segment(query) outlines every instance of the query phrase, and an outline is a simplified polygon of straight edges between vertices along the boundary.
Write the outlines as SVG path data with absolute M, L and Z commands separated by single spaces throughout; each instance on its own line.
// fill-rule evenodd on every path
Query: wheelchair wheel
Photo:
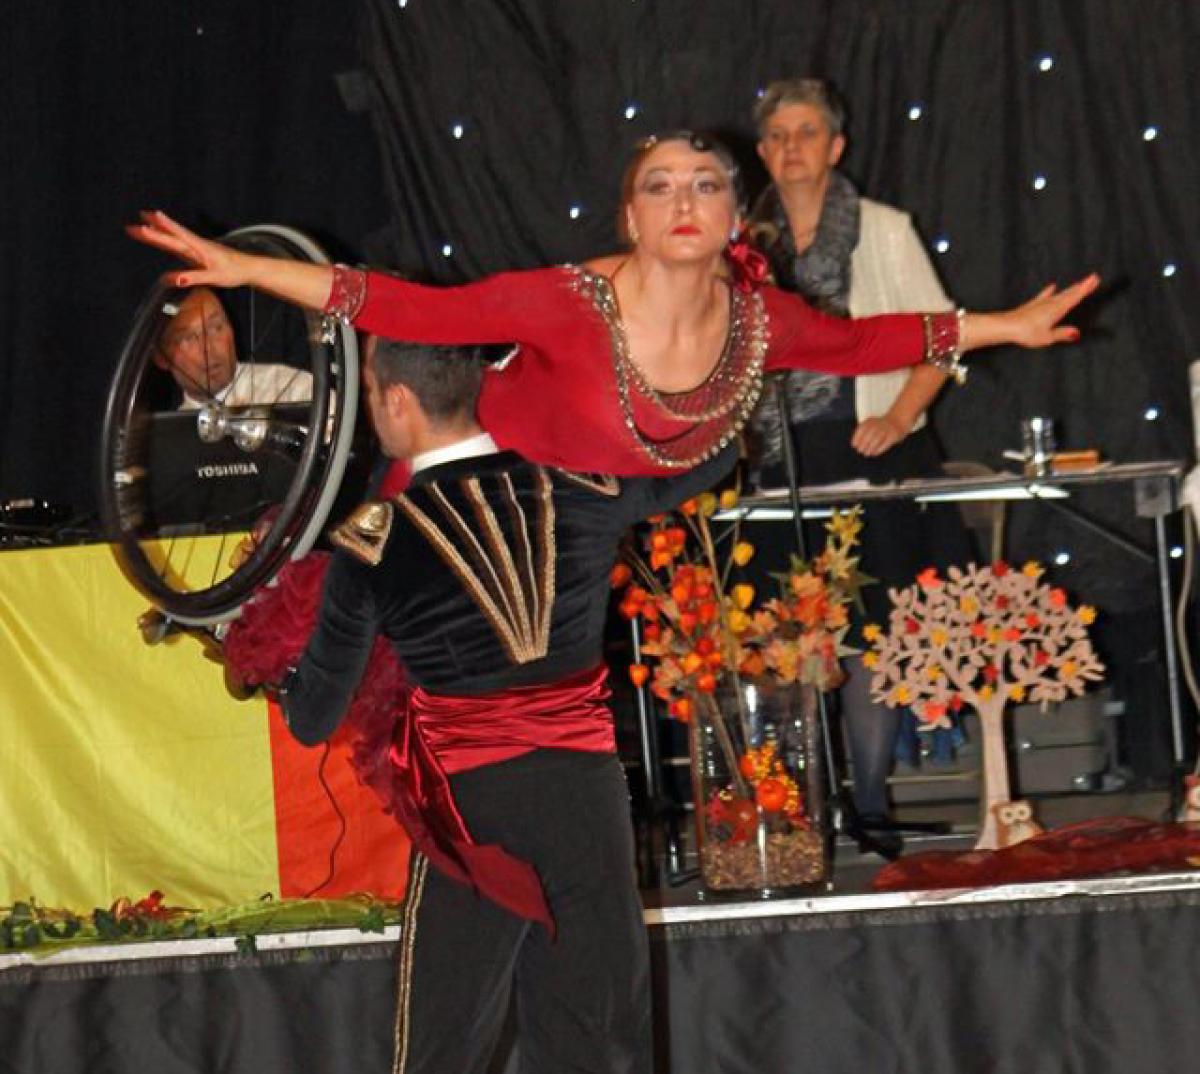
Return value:
M 106 535 L 115 543 L 125 574 L 167 617 L 187 625 L 205 626 L 230 619 L 257 588 L 269 582 L 287 561 L 305 554 L 319 535 L 336 498 L 351 448 L 359 393 L 358 349 L 353 329 L 249 288 L 217 292 L 202 288 L 185 291 L 158 285 L 151 289 L 136 312 L 110 388 L 103 425 L 100 500 Z M 255 225 L 229 233 L 221 241 L 255 253 L 327 263 L 322 250 L 303 234 L 280 225 Z M 256 537 L 247 555 L 242 542 L 249 531 Z

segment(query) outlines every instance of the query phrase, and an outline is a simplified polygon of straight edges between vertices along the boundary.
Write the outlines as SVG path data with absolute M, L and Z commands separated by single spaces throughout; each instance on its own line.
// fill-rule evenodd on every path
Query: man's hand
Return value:
M 236 571 L 246 563 L 253 554 L 257 546 L 257 542 L 252 535 L 245 535 L 230 555 L 229 566 L 231 570 Z
M 249 533 L 244 536 L 231 554 L 229 562 L 230 569 L 235 571 L 241 568 L 255 552 L 260 544 L 265 540 L 274 522 L 278 518 L 281 509 L 279 505 L 274 505 L 266 510 L 257 520 Z

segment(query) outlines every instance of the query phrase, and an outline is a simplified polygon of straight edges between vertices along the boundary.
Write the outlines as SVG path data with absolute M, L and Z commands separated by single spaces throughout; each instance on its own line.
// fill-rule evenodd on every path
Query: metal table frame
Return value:
M 1176 767 L 1182 769 L 1187 760 L 1183 742 L 1183 710 L 1180 689 L 1180 668 L 1172 611 L 1170 551 L 1166 543 L 1166 519 L 1180 508 L 1180 485 L 1183 478 L 1183 462 L 1170 461 L 1114 463 L 1092 469 L 1028 478 L 1019 474 L 997 474 L 983 478 L 937 478 L 898 482 L 894 485 L 833 485 L 797 488 L 797 498 L 803 518 L 821 518 L 835 506 L 862 503 L 867 500 L 910 499 L 918 503 L 952 503 L 961 500 L 1035 500 L 1157 568 L 1159 597 L 1163 616 L 1163 651 L 1166 662 L 1166 684 L 1171 717 L 1171 748 Z M 1114 484 L 1133 484 L 1135 516 L 1154 520 L 1154 545 L 1153 552 L 1061 500 L 1069 498 L 1070 488 Z M 745 497 L 734 510 L 723 512 L 720 517 L 752 522 L 793 520 L 794 511 L 790 489 L 776 493 Z
M 937 478 L 906 481 L 888 485 L 870 485 L 858 482 L 835 485 L 792 488 L 773 493 L 743 497 L 736 508 L 716 513 L 714 519 L 730 521 L 794 521 L 798 510 L 802 518 L 827 518 L 833 508 L 867 501 L 905 499 L 920 502 L 955 502 L 967 500 L 1036 500 L 1138 558 L 1155 565 L 1160 599 L 1173 761 L 1177 774 L 1171 794 L 1178 795 L 1186 763 L 1178 652 L 1174 629 L 1166 518 L 1180 508 L 1179 490 L 1184 472 L 1183 462 L 1169 460 L 1105 465 L 1096 468 L 1031 478 L 1011 472 L 976 478 Z M 1155 547 L 1149 550 L 1083 512 L 1062 502 L 1070 497 L 1070 489 L 1110 484 L 1133 484 L 1135 516 L 1154 520 Z M 669 883 L 687 879 L 691 873 L 684 870 L 673 819 L 663 791 L 652 703 L 644 688 L 635 691 L 644 771 L 652 819 L 666 823 L 666 873 Z M 640 634 L 636 620 L 633 624 L 633 652 L 635 663 L 641 659 Z
M 941 478 L 914 480 L 879 486 L 853 484 L 798 488 L 796 498 L 804 518 L 821 518 L 833 507 L 875 500 L 903 499 L 926 503 L 971 500 L 1035 500 L 1138 558 L 1155 565 L 1161 606 L 1164 648 L 1174 763 L 1181 771 L 1186 763 L 1178 654 L 1173 621 L 1173 602 L 1165 519 L 1180 508 L 1179 492 L 1184 470 L 1183 462 L 1167 460 L 1105 465 L 1096 468 L 1032 478 L 1006 473 L 977 478 Z M 1153 519 L 1156 546 L 1151 551 L 1061 500 L 1069 498 L 1071 488 L 1110 484 L 1133 484 L 1135 517 Z M 745 497 L 734 510 L 722 513 L 718 517 L 748 521 L 791 521 L 795 514 L 789 489 L 778 493 Z

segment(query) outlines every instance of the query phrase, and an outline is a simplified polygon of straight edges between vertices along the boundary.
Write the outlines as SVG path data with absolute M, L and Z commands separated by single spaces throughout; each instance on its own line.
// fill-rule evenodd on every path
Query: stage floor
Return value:
M 978 888 L 879 893 L 872 890 L 872 879 L 884 863 L 875 855 L 862 853 L 849 839 L 838 839 L 831 879 L 812 891 L 755 898 L 706 892 L 698 880 L 642 890 L 647 925 L 652 931 L 658 927 L 834 914 L 1049 900 L 1077 896 L 1101 897 L 1168 892 L 1200 892 L 1200 871 L 1012 884 Z M 236 953 L 236 937 L 221 938 L 93 945 L 50 952 L 16 952 L 0 955 L 0 975 L 19 966 L 43 968 Z M 1123 793 L 1072 795 L 1038 800 L 1038 811 L 1048 828 L 1102 816 L 1162 817 L 1168 803 L 1165 792 Z M 898 820 L 948 820 L 953 830 L 947 835 L 910 835 L 905 837 L 905 853 L 969 849 L 973 842 L 974 804 L 939 804 L 927 807 L 910 806 L 898 812 Z M 369 934 L 346 928 L 258 934 L 256 944 L 261 953 L 393 943 L 400 937 L 399 926 L 389 926 L 383 933 Z
M 645 892 L 652 971 L 656 1074 L 859 1074 L 862 1070 L 946 1074 L 1115 1074 L 1173 1069 L 1175 1058 L 1200 1051 L 1200 1022 L 1189 1013 L 1200 981 L 1200 870 L 932 891 L 876 893 L 870 884 L 881 863 L 842 843 L 831 884 L 817 892 L 766 899 L 714 897 L 693 884 Z M 286 1069 L 292 1074 L 382 1074 L 391 1069 L 399 926 L 375 935 L 348 928 L 258 935 L 252 952 L 232 937 L 82 947 L 45 954 L 22 952 L 0 955 L 0 1022 L 11 1029 L 11 1070 L 140 1074 L 147 1070 L 244 1074 Z M 1064 800 L 1040 811 L 1049 824 L 1119 814 L 1161 817 L 1165 795 L 1148 804 L 1106 796 L 1106 807 Z M 974 837 L 966 830 L 907 841 L 908 851 L 969 848 Z M 503 1052 L 491 1074 L 513 1074 L 520 1056 Z
M 1133 792 L 1089 793 L 1040 796 L 1034 801 L 1037 818 L 1048 830 L 1083 821 L 1106 817 L 1137 817 L 1159 820 L 1167 819 L 1170 798 L 1165 790 Z M 949 834 L 904 833 L 904 855 L 933 851 L 964 851 L 972 848 L 978 829 L 978 805 L 974 802 L 940 802 L 897 807 L 895 815 L 896 822 L 944 822 L 950 825 Z M 853 841 L 841 836 L 836 842 L 832 873 L 829 883 L 804 894 L 803 902 L 820 912 L 825 901 L 834 900 L 827 909 L 836 909 L 845 898 L 866 896 L 875 901 L 882 897 L 872 891 L 872 880 L 885 862 L 878 855 L 862 852 Z M 642 889 L 651 923 L 656 912 L 717 905 L 749 905 L 779 906 L 792 900 L 769 897 L 751 902 L 742 898 L 705 892 L 697 879 L 676 886 L 663 882 L 658 887 Z M 694 864 L 693 835 L 690 825 L 681 830 L 686 864 Z M 908 897 L 899 902 L 870 902 L 870 906 L 915 905 Z M 929 892 L 914 893 L 910 896 L 929 896 Z

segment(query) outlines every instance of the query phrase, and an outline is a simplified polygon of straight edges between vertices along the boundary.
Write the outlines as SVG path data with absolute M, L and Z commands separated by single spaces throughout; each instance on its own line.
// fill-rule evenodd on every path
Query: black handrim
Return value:
M 317 315 L 307 314 L 313 390 L 307 418 L 308 430 L 292 478 L 272 522 L 249 558 L 233 572 L 205 589 L 176 588 L 171 575 L 151 559 L 142 543 L 151 535 L 141 531 L 138 498 L 139 480 L 128 481 L 132 469 L 138 465 L 139 432 L 146 415 L 139 410 L 139 390 L 147 371 L 158 314 L 170 290 L 157 284 L 139 306 L 112 383 L 105 413 L 101 457 L 101 510 L 107 536 L 117 545 L 122 566 L 131 582 L 166 614 L 185 622 L 208 623 L 231 617 L 256 589 L 270 580 L 297 551 L 298 538 L 312 530 L 315 509 L 327 503 L 326 489 L 341 478 L 347 443 L 352 430 L 357 393 L 357 356 L 348 330 L 334 332 L 332 342 L 326 340 Z M 274 226 L 241 229 L 223 240 L 241 248 L 290 257 L 312 257 L 316 249 L 302 236 Z M 331 398 L 340 401 L 331 419 Z

